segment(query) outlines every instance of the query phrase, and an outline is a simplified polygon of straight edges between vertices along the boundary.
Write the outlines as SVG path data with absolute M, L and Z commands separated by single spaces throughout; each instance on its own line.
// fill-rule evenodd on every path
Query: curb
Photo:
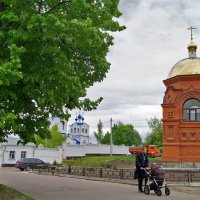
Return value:
M 54 176 L 63 177 L 72 178 L 88 180 L 93 181 L 109 182 L 113 183 L 124 184 L 137 186 L 138 184 L 136 183 L 132 180 L 115 179 L 107 178 L 90 177 L 86 176 L 80 176 L 64 174 L 59 174 L 51 175 L 51 173 L 46 173 L 44 172 L 40 174 L 37 172 L 33 171 L 30 173 L 33 173 L 39 175 L 43 175 Z M 188 187 L 200 187 L 200 182 L 186 183 L 180 183 L 174 182 L 176 183 L 171 182 L 167 184 L 168 186 L 173 187 L 183 186 Z

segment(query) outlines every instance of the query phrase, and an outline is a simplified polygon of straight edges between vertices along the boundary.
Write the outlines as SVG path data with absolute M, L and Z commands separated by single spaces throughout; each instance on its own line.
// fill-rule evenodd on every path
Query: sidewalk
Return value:
M 137 180 L 123 179 L 104 178 L 97 177 L 81 176 L 65 174 L 60 174 L 50 175 L 52 174 L 47 172 L 43 172 L 40 174 L 37 172 L 39 171 L 33 171 L 33 173 L 35 173 L 39 175 L 47 175 L 53 176 L 66 177 L 70 178 L 83 179 L 87 180 L 96 181 L 108 182 L 124 184 L 133 185 L 137 186 Z M 200 187 L 200 182 L 194 182 L 190 183 L 186 182 L 179 182 L 167 181 L 167 185 L 170 187 L 179 187 L 177 186 L 185 187 Z

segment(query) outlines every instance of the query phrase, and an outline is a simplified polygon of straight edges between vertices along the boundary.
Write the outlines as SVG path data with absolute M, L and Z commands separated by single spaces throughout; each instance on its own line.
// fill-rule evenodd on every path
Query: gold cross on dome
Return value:
M 187 29 L 191 31 L 191 42 L 193 39 L 193 29 L 197 29 L 195 28 L 191 26 L 192 27 L 190 27 Z

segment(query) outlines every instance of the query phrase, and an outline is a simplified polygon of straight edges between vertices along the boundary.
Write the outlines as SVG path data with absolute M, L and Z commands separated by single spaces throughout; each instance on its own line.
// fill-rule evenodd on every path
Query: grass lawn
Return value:
M 14 189 L 13 189 L 2 184 L 0 184 L 0 200 L 35 200 L 34 198 L 30 197 L 27 196 Z
M 101 167 L 110 168 L 115 167 L 119 168 L 120 167 L 124 168 L 128 167 L 133 167 L 133 163 L 135 162 L 135 156 L 131 155 L 132 156 L 127 156 L 123 155 L 125 156 L 88 156 L 80 158 L 74 158 L 63 161 L 62 165 L 64 166 L 66 165 L 71 166 L 75 166 L 94 167 Z M 150 161 L 160 161 L 160 158 L 149 158 Z

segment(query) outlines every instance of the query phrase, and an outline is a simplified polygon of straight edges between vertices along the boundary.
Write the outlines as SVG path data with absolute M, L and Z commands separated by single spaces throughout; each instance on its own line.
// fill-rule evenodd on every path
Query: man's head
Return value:
M 145 147 L 143 147 L 142 150 L 145 155 L 147 152 L 147 148 Z

